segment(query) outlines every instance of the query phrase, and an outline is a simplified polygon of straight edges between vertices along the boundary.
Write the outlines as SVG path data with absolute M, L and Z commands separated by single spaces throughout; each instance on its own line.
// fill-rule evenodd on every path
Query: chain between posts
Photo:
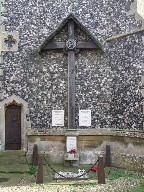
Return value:
M 44 158 L 44 159 L 46 163 L 53 171 L 54 172 L 60 176 L 64 178 L 71 179 L 69 178 L 74 178 L 75 179 L 81 177 L 85 175 L 90 171 L 91 171 L 92 167 L 94 167 L 94 164 L 95 166 L 98 162 L 98 160 L 84 173 L 75 177 L 67 177 L 61 174 L 54 169 L 47 161 L 45 157 Z

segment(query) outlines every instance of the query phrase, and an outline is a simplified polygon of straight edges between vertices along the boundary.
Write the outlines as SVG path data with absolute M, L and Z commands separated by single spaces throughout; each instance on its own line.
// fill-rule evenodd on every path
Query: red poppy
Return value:
M 67 153 L 72 154 L 76 154 L 76 150 L 74 149 L 71 150 Z
M 93 171 L 97 173 L 98 173 L 98 169 L 99 171 L 98 166 L 93 166 L 91 169 L 91 171 Z

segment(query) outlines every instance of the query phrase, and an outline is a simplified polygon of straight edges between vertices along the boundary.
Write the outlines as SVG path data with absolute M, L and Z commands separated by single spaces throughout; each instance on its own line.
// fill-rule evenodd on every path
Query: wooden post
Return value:
M 104 165 L 103 156 L 99 156 L 98 159 L 98 184 L 105 184 L 106 182 L 105 183 L 105 178 Z
M 75 129 L 75 50 L 73 47 L 72 50 L 70 45 L 66 47 L 68 50 L 68 129 Z M 71 19 L 68 23 L 68 40 L 70 40 L 68 44 L 71 44 L 71 42 L 74 46 L 76 48 L 74 44 L 75 40 L 74 29 L 74 21 L 72 20 Z
M 37 144 L 34 144 L 32 158 L 32 165 L 38 166 L 38 148 Z
M 43 184 L 43 165 L 44 155 L 39 155 L 38 162 L 38 168 L 37 173 L 36 184 Z
M 106 145 L 106 155 L 105 162 L 105 166 L 110 167 L 111 167 L 111 154 L 110 145 Z

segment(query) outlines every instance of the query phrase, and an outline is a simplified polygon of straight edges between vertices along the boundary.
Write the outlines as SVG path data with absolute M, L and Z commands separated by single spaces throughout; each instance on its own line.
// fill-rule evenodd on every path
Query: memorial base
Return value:
M 75 155 L 76 154 L 68 154 L 68 159 L 74 159 Z
M 64 156 L 64 165 L 67 166 L 79 166 L 79 154 L 78 153 L 74 154 L 70 154 L 66 153 Z

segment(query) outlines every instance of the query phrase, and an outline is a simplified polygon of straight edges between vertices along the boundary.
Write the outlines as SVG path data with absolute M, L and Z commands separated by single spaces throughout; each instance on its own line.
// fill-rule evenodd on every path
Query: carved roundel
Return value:
M 66 41 L 66 50 L 75 50 L 76 48 L 76 40 L 74 39 L 69 39 L 67 40 Z

